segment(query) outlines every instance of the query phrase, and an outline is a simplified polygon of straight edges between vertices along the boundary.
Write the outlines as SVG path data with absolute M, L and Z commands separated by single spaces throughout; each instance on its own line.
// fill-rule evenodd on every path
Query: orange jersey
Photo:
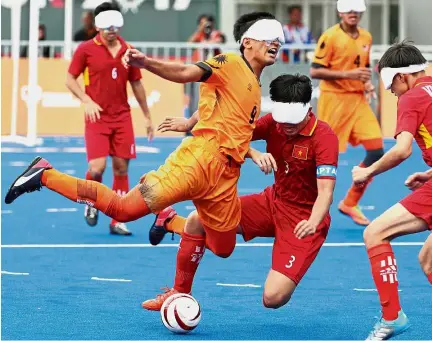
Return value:
M 216 56 L 204 62 L 196 63 L 205 71 L 200 88 L 200 99 L 198 104 L 199 120 L 191 132 L 195 136 L 202 136 L 208 140 L 216 139 L 220 153 L 230 157 L 239 164 L 243 163 L 245 156 L 249 149 L 249 145 L 255 125 L 255 121 L 259 117 L 261 100 L 261 89 L 259 81 L 246 60 L 242 56 L 232 53 Z
M 359 35 L 355 40 L 342 29 L 341 24 L 337 24 L 325 31 L 321 36 L 317 44 L 313 61 L 312 67 L 325 67 L 331 70 L 346 71 L 355 69 L 361 67 L 370 67 L 370 51 L 372 43 L 372 37 L 369 32 L 359 27 Z M 341 92 L 365 92 L 364 83 L 358 80 L 340 79 L 335 80 L 320 80 L 320 91 Z

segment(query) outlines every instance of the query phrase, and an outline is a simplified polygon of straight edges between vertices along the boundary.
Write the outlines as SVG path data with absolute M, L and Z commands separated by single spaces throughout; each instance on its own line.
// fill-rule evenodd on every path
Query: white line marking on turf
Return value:
M 171 244 L 159 244 L 158 246 L 154 246 L 150 244 L 11 244 L 1 245 L 1 248 L 178 248 L 180 244 L 176 243 Z M 324 243 L 323 247 L 355 247 L 359 246 L 363 247 L 365 243 Z M 237 243 L 235 247 L 272 247 L 274 243 Z M 391 246 L 423 246 L 425 242 L 394 242 Z
M 368 206 L 360 206 L 360 209 L 363 210 L 375 210 L 375 206 L 370 205 Z
M 1 210 L 1 214 L 11 214 L 14 212 L 11 210 Z
M 28 166 L 29 162 L 23 161 L 11 161 L 13 162 L 9 162 L 9 166 L 16 167 L 21 167 Z
M 377 289 L 367 289 L 357 288 L 352 289 L 355 291 L 364 292 L 377 292 Z M 399 289 L 398 291 L 401 292 L 403 291 Z
M 1 271 L 1 274 L 10 275 L 29 275 L 29 273 L 23 273 L 13 272 L 5 271 Z
M 68 169 L 63 172 L 69 175 L 73 175 L 76 174 L 76 171 L 72 169 Z
M 91 280 L 102 281 L 120 282 L 130 282 L 133 280 L 124 279 L 120 279 L 106 278 L 92 277 Z
M 85 147 L 65 147 L 61 148 L 55 147 L 44 147 L 28 148 L 18 147 L 20 148 L 14 147 L 2 147 L 1 150 L 2 153 L 86 153 Z M 136 146 L 136 153 L 160 153 L 160 149 L 155 147 L 141 146 Z
M 47 211 L 46 212 L 50 213 L 65 212 L 75 212 L 79 210 L 76 208 L 49 208 L 45 210 Z
M 215 285 L 219 286 L 236 287 L 244 287 L 257 288 L 261 288 L 261 285 L 249 284 L 236 284 L 222 283 L 218 283 Z

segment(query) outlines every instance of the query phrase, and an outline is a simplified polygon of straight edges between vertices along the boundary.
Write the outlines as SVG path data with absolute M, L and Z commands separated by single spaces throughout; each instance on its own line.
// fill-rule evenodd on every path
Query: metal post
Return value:
M 63 58 L 67 60 L 70 60 L 72 56 L 72 34 L 73 26 L 73 8 L 74 4 L 73 0 L 65 0 L 65 11 L 64 34 L 64 45 Z

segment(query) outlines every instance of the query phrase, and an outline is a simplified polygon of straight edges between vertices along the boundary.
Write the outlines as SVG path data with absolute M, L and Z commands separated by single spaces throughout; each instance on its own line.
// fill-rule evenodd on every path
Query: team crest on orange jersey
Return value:
M 292 154 L 293 157 L 302 160 L 307 160 L 308 152 L 308 148 L 303 146 L 294 145 L 293 151 Z
M 217 62 L 218 64 L 222 65 L 226 63 L 227 61 L 227 56 L 222 54 L 220 55 L 218 55 L 213 58 L 213 60 Z

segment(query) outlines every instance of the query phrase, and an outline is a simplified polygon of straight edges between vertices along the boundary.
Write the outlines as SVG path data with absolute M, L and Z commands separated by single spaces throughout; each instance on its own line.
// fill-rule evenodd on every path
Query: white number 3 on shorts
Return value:
M 295 260 L 296 259 L 294 255 L 292 255 L 288 263 L 288 264 L 285 265 L 285 267 L 289 269 L 290 268 L 292 267 Z

